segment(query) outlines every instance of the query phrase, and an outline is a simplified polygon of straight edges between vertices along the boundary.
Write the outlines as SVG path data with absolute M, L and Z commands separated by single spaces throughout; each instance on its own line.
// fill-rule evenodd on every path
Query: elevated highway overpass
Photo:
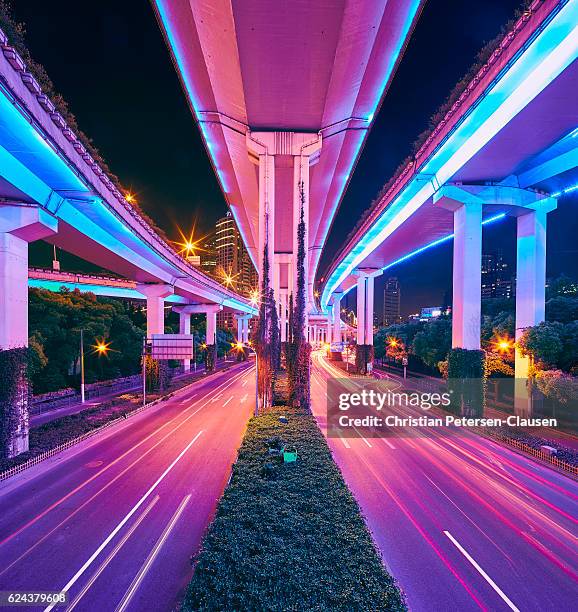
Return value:
M 147 334 L 164 333 L 164 301 L 169 298 L 180 304 L 182 330 L 188 329 L 191 312 L 205 312 L 207 316 L 207 344 L 214 344 L 216 311 L 226 309 L 245 315 L 257 314 L 249 301 L 200 272 L 179 255 L 142 217 L 93 158 L 41 88 L 20 56 L 0 29 L 0 351 L 28 346 L 28 243 L 40 239 L 44 239 L 81 258 L 128 279 L 147 302 Z M 27 447 L 28 415 L 24 404 L 14 419 L 10 454 L 17 454 Z
M 320 305 L 338 314 L 340 298 L 351 289 L 357 289 L 358 344 L 373 344 L 373 279 L 398 263 L 444 241 L 454 239 L 453 284 L 453 347 L 477 350 L 480 346 L 481 272 L 481 226 L 509 214 L 517 218 L 516 336 L 544 319 L 546 244 L 546 217 L 563 194 L 576 188 L 578 177 L 578 0 L 546 0 L 535 3 L 522 15 L 408 165 L 398 175 L 339 252 L 325 278 Z M 527 376 L 527 360 L 516 355 L 516 377 Z
M 273 2 L 262 0 L 207 1 L 154 0 L 157 16 L 186 96 L 224 194 L 257 269 L 261 270 L 266 245 L 270 264 L 270 280 L 279 308 L 282 340 L 286 337 L 289 295 L 296 289 L 297 228 L 302 200 L 306 232 L 306 271 L 309 312 L 315 314 L 314 283 L 321 250 L 375 115 L 391 81 L 422 5 L 421 0 L 298 2 Z

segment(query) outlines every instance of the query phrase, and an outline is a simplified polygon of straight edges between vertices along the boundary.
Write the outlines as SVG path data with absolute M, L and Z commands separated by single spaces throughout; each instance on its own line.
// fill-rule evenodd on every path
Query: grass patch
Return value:
M 195 572 L 183 604 L 183 610 L 285 611 L 290 610 L 406 610 L 402 594 L 385 568 L 364 521 L 357 503 L 347 487 L 315 420 L 311 415 L 285 407 L 275 407 L 264 415 L 251 419 L 234 468 L 231 480 L 218 506 L 215 518 L 208 530 L 196 560 Z M 283 445 L 296 447 L 299 457 L 296 463 L 283 465 L 282 458 L 269 454 L 269 448 Z M 287 424 L 278 421 L 281 415 L 287 416 Z

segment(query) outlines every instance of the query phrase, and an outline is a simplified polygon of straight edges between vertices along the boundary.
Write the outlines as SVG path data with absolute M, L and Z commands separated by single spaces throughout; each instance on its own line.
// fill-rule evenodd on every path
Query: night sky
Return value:
M 27 24 L 27 45 L 33 57 L 43 65 L 75 115 L 81 128 L 90 136 L 122 183 L 136 193 L 142 207 L 171 237 L 178 238 L 177 226 L 188 229 L 195 223 L 199 232 L 206 233 L 227 208 L 188 108 L 151 7 L 147 0 L 102 0 L 98 2 L 18 0 L 14 4 L 16 17 Z M 383 104 L 333 226 L 321 264 L 321 275 L 336 249 L 401 161 L 410 153 L 413 141 L 426 128 L 428 120 L 472 63 L 483 44 L 494 37 L 519 7 L 519 0 L 430 0 L 426 5 L 395 78 Z M 440 305 L 451 286 L 451 243 L 405 263 L 386 274 L 399 276 L 402 294 L 402 313 L 407 315 L 423 306 Z M 548 274 L 578 276 L 578 217 L 575 213 L 578 196 L 561 200 L 559 210 L 549 215 Z M 500 250 L 513 266 L 515 226 L 510 219 L 484 230 L 484 252 Z M 34 265 L 50 265 L 45 251 L 36 251 Z M 381 307 L 381 280 L 376 287 L 377 313 Z

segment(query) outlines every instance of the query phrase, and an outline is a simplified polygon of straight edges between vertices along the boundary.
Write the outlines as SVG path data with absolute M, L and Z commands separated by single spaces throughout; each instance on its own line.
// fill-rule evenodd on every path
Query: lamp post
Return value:
M 81 403 L 84 404 L 85 402 L 85 380 L 84 357 L 83 334 L 84 329 L 80 329 L 80 350 L 81 380 L 81 384 L 80 388 L 81 392 Z

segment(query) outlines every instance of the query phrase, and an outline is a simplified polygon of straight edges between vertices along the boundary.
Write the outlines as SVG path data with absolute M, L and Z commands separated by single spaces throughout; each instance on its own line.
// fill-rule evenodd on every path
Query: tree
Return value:
M 578 297 L 578 284 L 569 277 L 563 274 L 554 279 L 549 281 L 546 292 L 547 299 L 550 299 L 562 296 L 571 297 L 571 296 Z
M 137 310 L 123 302 L 109 298 L 98 298 L 93 294 L 64 290 L 53 292 L 32 288 L 29 292 L 29 341 L 32 358 L 32 368 L 30 373 L 35 393 L 41 393 L 79 384 L 80 330 L 84 329 L 85 347 L 85 369 L 87 382 L 134 374 L 139 372 L 144 330 L 132 322 Z M 90 348 L 100 339 L 110 343 L 110 350 L 107 356 L 98 356 Z
M 438 362 L 442 361 L 446 358 L 451 347 L 451 321 L 447 319 L 437 319 L 439 320 L 429 322 L 416 334 L 411 345 L 411 352 L 418 357 L 429 367 L 433 369 L 437 367 Z
M 567 323 L 578 320 L 578 297 L 564 296 L 557 296 L 548 300 L 546 304 L 546 319 L 549 321 L 555 321 L 563 323 Z
M 543 322 L 538 325 L 528 328 L 524 331 L 517 344 L 523 354 L 534 359 L 536 365 L 543 369 L 549 369 L 557 364 L 563 349 L 562 333 L 563 325 L 557 322 Z

